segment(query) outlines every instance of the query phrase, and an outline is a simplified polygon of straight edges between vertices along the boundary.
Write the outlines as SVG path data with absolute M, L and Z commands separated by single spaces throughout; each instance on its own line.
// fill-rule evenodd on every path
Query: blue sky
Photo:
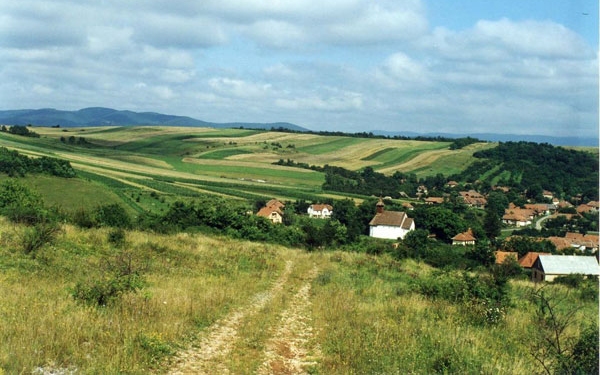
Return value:
M 208 121 L 292 122 L 313 130 L 448 132 L 466 134 L 486 132 L 500 133 L 598 137 L 598 2 L 590 0 L 555 1 L 346 0 L 222 0 L 184 1 L 148 0 L 141 2 L 107 0 L 88 4 L 73 0 L 0 0 L 0 52 L 4 59 L 0 71 L 0 109 L 51 108 L 72 110 L 92 106 L 185 115 Z

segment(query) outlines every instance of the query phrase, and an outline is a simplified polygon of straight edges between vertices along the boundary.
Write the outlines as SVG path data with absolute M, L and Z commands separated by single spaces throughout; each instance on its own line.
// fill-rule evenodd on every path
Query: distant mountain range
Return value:
M 482 140 L 494 142 L 524 141 L 538 143 L 546 143 L 557 146 L 574 146 L 599 147 L 599 139 L 588 137 L 579 137 L 575 136 L 569 137 L 557 137 L 541 135 L 527 135 L 507 134 L 485 133 L 466 134 L 446 133 L 426 133 L 404 132 L 374 131 L 372 134 L 388 136 L 398 136 L 415 137 L 420 136 L 431 137 L 460 138 L 468 136 Z
M 92 107 L 74 111 L 68 111 L 52 109 L 40 109 L 6 110 L 0 111 L 0 124 L 11 125 L 26 125 L 30 124 L 40 126 L 82 127 L 89 126 L 124 126 L 147 125 L 182 126 L 200 127 L 261 129 L 282 128 L 302 132 L 307 132 L 312 130 L 286 122 L 264 123 L 254 123 L 244 122 L 222 123 L 208 122 L 189 117 L 162 114 L 151 112 L 138 112 L 98 107 Z M 596 138 L 582 137 L 557 137 L 538 135 L 524 135 L 485 133 L 470 134 L 434 133 L 395 132 L 375 130 L 371 132 L 376 135 L 413 137 L 420 136 L 433 137 L 440 136 L 450 138 L 459 138 L 468 136 L 491 142 L 526 141 L 564 146 L 585 146 L 598 147 L 600 141 Z
M 255 129 L 285 128 L 296 131 L 307 131 L 309 130 L 293 124 L 283 122 L 269 123 L 248 123 L 244 122 L 226 123 L 216 123 L 203 121 L 189 117 L 169 115 L 151 112 L 137 112 L 98 107 L 93 107 L 74 111 L 68 111 L 52 109 L 40 109 L 8 110 L 0 111 L 0 124 L 13 125 L 53 126 L 70 127 L 105 126 L 127 126 L 150 125 L 179 126 L 226 128 L 237 128 L 241 127 Z

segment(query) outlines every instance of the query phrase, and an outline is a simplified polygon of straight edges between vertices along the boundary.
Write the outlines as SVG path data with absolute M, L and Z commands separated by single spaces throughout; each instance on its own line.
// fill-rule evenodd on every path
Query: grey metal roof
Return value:
M 545 274 L 573 274 L 596 275 L 600 275 L 600 270 L 598 262 L 594 256 L 555 255 L 541 255 L 540 253 L 538 259 Z

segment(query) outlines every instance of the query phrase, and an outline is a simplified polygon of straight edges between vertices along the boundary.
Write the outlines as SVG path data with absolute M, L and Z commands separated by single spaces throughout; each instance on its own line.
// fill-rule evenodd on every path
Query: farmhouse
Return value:
M 546 239 L 554 244 L 557 250 L 572 249 L 583 252 L 587 250 L 593 252 L 598 251 L 599 243 L 599 235 L 583 234 L 579 233 L 567 232 L 564 237 L 552 236 Z
M 274 223 L 283 223 L 283 213 L 282 209 L 286 207 L 284 204 L 276 199 L 272 199 L 266 203 L 265 207 L 262 208 L 258 211 L 257 216 L 265 217 Z
M 484 207 L 487 203 L 487 199 L 482 195 L 476 191 L 474 190 L 470 190 L 468 191 L 463 191 L 459 192 L 465 204 L 470 207 L 475 207 L 480 208 Z
M 370 229 L 370 237 L 389 239 L 403 239 L 409 231 L 415 230 L 415 225 L 413 219 L 409 218 L 404 212 L 386 211 L 384 209 L 384 202 L 380 199 L 376 206 L 377 208 L 377 213 L 369 223 Z
M 598 276 L 600 271 L 596 257 L 592 256 L 580 256 L 548 255 L 539 255 L 532 268 L 532 281 L 536 282 L 547 281 L 553 281 L 556 277 L 573 274 L 579 274 L 589 276 Z
M 452 245 L 460 245 L 464 246 L 469 245 L 475 245 L 476 239 L 473 234 L 473 233 L 470 227 L 466 232 L 460 233 L 453 237 L 452 240 Z
M 283 222 L 283 212 L 275 206 L 270 206 L 272 207 L 264 207 L 259 210 L 257 214 L 259 216 L 264 217 L 268 219 L 272 222 L 278 224 Z
M 308 210 L 309 217 L 314 218 L 319 218 L 323 219 L 330 218 L 333 212 L 333 208 L 331 205 L 325 204 L 313 204 L 308 207 L 307 212 Z

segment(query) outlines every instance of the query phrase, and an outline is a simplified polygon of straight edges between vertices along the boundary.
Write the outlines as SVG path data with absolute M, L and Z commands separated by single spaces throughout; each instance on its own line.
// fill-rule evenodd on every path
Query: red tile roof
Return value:
M 532 268 L 533 265 L 537 259 L 539 255 L 549 255 L 549 253 L 537 252 L 529 252 L 526 254 L 518 260 L 519 264 L 524 268 Z
M 496 251 L 495 254 L 496 260 L 496 264 L 501 264 L 508 258 L 512 258 L 516 261 L 518 261 L 518 253 L 516 252 Z
M 466 242 L 475 241 L 476 239 L 473 234 L 471 229 L 468 230 L 468 231 L 461 233 L 458 234 L 452 238 L 453 241 L 457 241 Z

